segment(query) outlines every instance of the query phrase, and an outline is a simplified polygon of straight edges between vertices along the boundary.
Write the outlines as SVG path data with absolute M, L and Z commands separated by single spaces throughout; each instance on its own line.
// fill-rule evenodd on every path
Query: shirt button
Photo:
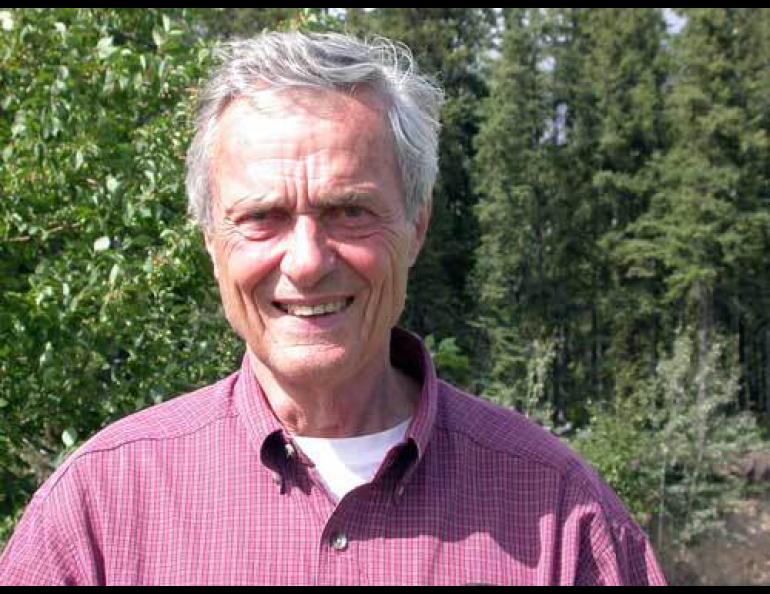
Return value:
M 338 533 L 332 537 L 331 544 L 332 548 L 337 551 L 343 551 L 347 549 L 348 545 L 348 540 L 347 536 L 343 533 Z

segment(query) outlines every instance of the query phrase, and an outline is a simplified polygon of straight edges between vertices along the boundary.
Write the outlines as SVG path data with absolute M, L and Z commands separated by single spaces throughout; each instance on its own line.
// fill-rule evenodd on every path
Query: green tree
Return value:
M 548 55 L 543 45 L 543 19 L 539 9 L 517 9 L 504 10 L 505 25 L 500 55 L 491 74 L 489 96 L 482 104 L 483 123 L 476 140 L 475 177 L 477 190 L 481 197 L 476 209 L 481 235 L 477 251 L 473 285 L 478 295 L 480 326 L 484 336 L 481 345 L 485 394 L 502 403 L 523 408 L 527 363 L 534 355 L 537 341 L 553 342 L 549 293 L 551 288 L 547 261 L 552 250 L 548 210 L 552 188 L 548 170 L 548 124 L 552 117 Z M 551 383 L 549 378 L 544 388 L 545 400 L 550 399 Z
M 761 9 L 689 9 L 683 12 L 688 22 L 673 46 L 676 71 L 666 108 L 671 130 L 671 148 L 652 162 L 649 175 L 659 184 L 647 211 L 623 232 L 623 241 L 614 250 L 624 274 L 660 279 L 665 290 L 658 303 L 698 329 L 698 351 L 705 362 L 715 328 L 738 336 L 743 402 L 768 402 L 761 392 L 762 332 L 767 328 L 770 270 L 766 255 L 770 250 L 768 162 L 768 90 L 767 47 L 768 15 Z
M 286 26 L 300 18 L 302 9 L 298 8 L 242 8 L 197 8 L 191 9 L 191 17 L 197 30 L 203 38 L 210 39 L 226 40 L 235 38 L 248 37 L 255 35 L 266 29 L 273 29 L 280 26 Z
M 35 488 L 80 441 L 115 419 L 224 376 L 235 368 L 243 348 L 226 324 L 199 231 L 187 218 L 184 190 L 184 158 L 190 139 L 195 92 L 212 63 L 212 38 L 246 34 L 255 27 L 318 29 L 333 28 L 337 21 L 321 9 L 285 9 L 247 13 L 170 9 L 24 9 L 0 12 L 0 85 L 4 90 L 0 115 L 0 144 L 2 148 L 0 230 L 0 481 L 1 540 Z
M 549 167 L 555 180 L 552 202 L 554 238 L 554 301 L 558 303 L 559 335 L 565 337 L 554 379 L 563 394 L 560 404 L 579 417 L 586 400 L 600 401 L 616 395 L 616 383 L 621 390 L 626 376 L 645 377 L 633 374 L 641 361 L 645 374 L 654 369 L 654 354 L 645 362 L 644 342 L 639 340 L 639 331 L 650 319 L 639 316 L 637 307 L 624 308 L 637 295 L 619 283 L 605 241 L 645 212 L 652 189 L 645 168 L 657 151 L 665 150 L 663 99 L 668 65 L 663 51 L 665 26 L 662 14 L 658 9 L 555 9 L 547 12 L 547 40 L 553 54 L 553 103 L 564 112 L 561 146 L 549 154 Z M 655 349 L 655 334 L 653 329 L 650 349 Z M 627 365 L 630 358 L 635 367 Z
M 190 15 L 193 25 L 193 30 L 203 39 L 224 41 L 236 38 L 247 38 L 258 34 L 266 30 L 291 30 L 318 31 L 339 30 L 341 22 L 331 14 L 329 8 L 242 8 L 202 8 L 190 9 Z
M 732 414 L 731 405 L 737 397 L 739 372 L 735 343 L 715 334 L 704 358 L 698 351 L 697 330 L 685 329 L 677 333 L 670 355 L 661 358 L 655 376 L 640 384 L 631 396 L 594 408 L 591 423 L 577 434 L 573 443 L 597 468 L 603 478 L 613 486 L 640 523 L 648 528 L 659 551 L 666 552 L 688 544 L 709 531 L 724 528 L 719 513 L 726 503 L 742 495 L 744 487 L 742 478 L 728 472 L 742 457 L 762 444 L 754 417 L 748 413 Z
M 2 151 L 0 217 L 0 459 L 4 487 L 0 502 L 3 515 L 16 511 L 70 448 L 111 420 L 224 375 L 233 369 L 240 349 L 220 315 L 218 298 L 198 232 L 187 219 L 184 192 L 184 156 L 189 139 L 193 91 L 210 61 L 210 46 L 195 39 L 188 12 L 176 10 L 25 10 L 6 11 L 0 39 L 0 85 L 4 89 L 0 125 Z
M 514 384 L 526 377 L 526 363 L 538 341 L 551 341 L 555 355 L 547 392 L 557 415 L 580 420 L 587 399 L 605 400 L 613 395 L 616 375 L 623 377 L 628 353 L 623 335 L 633 335 L 635 313 L 622 308 L 634 294 L 619 286 L 606 242 L 645 211 L 651 183 L 645 176 L 645 165 L 663 145 L 663 86 L 666 79 L 666 64 L 662 57 L 664 25 L 661 13 L 654 9 L 617 10 L 597 9 L 514 10 L 507 12 L 503 51 L 493 75 L 493 89 L 479 141 L 477 164 L 479 187 L 484 197 L 478 211 L 483 232 L 477 259 L 477 286 L 481 288 L 480 313 L 490 349 L 491 381 L 520 396 L 524 392 Z M 642 358 L 634 352 L 634 364 Z
M 617 274 L 617 266 L 612 257 L 613 248 L 626 228 L 646 212 L 652 195 L 659 189 L 657 179 L 648 172 L 651 158 L 667 149 L 666 124 L 664 110 L 665 86 L 669 76 L 670 61 L 665 49 L 666 36 L 663 16 L 659 9 L 601 9 L 589 11 L 587 27 L 590 33 L 590 47 L 584 73 L 585 85 L 590 84 L 593 101 L 588 107 L 596 113 L 592 142 L 586 143 L 594 165 L 588 173 L 593 204 L 590 212 L 592 247 L 590 259 L 593 281 L 587 306 L 590 312 L 590 334 L 585 343 L 584 368 L 590 375 L 590 392 L 599 399 L 631 393 L 639 381 L 655 371 L 663 316 L 658 303 L 663 290 L 659 278 L 630 274 L 626 276 Z

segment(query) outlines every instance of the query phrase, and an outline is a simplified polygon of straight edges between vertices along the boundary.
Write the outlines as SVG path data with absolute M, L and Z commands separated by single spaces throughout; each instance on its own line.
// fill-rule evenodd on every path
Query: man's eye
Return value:
M 258 212 L 252 212 L 245 216 L 243 220 L 247 222 L 259 222 L 267 220 L 271 214 L 269 211 L 260 211 Z
M 362 216 L 366 213 L 365 209 L 359 206 L 350 205 L 343 207 L 344 216 L 351 218 L 357 218 Z
M 285 223 L 287 219 L 287 213 L 280 209 L 267 209 L 265 210 L 256 210 L 244 213 L 233 222 L 236 228 L 243 236 L 255 239 L 269 237 L 278 231 Z
M 327 210 L 327 217 L 328 217 L 334 220 L 340 220 L 342 221 L 362 218 L 367 214 L 367 210 L 363 207 L 355 205 L 344 205 L 346 206 L 333 207 Z
M 242 224 L 271 222 L 274 221 L 278 221 L 284 218 L 284 214 L 281 210 L 270 209 L 272 210 L 258 211 L 254 211 L 247 214 L 238 222 Z

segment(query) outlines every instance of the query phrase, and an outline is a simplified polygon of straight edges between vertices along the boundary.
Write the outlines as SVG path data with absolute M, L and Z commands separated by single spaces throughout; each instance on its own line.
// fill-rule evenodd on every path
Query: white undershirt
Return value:
M 322 479 L 329 489 L 339 500 L 354 488 L 372 480 L 388 451 L 403 440 L 411 418 L 394 427 L 379 433 L 347 438 L 330 438 L 310 437 L 294 435 L 293 440 L 314 464 Z

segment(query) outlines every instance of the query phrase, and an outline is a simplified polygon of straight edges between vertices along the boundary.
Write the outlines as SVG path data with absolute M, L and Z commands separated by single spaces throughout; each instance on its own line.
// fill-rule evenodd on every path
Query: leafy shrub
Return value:
M 4 89 L 0 119 L 0 144 L 3 148 L 0 170 L 0 408 L 0 514 L 12 517 L 65 454 L 111 420 L 218 378 L 232 370 L 242 349 L 224 321 L 200 235 L 187 219 L 184 192 L 184 157 L 191 129 L 192 96 L 211 59 L 210 46 L 194 37 L 187 14 L 178 10 L 90 10 L 51 9 L 5 11 L 0 36 L 0 85 Z
M 671 355 L 659 363 L 656 375 L 629 398 L 617 401 L 609 408 L 594 407 L 590 424 L 574 438 L 573 445 L 585 455 L 621 497 L 640 523 L 650 529 L 658 547 L 685 545 L 712 528 L 720 528 L 720 508 L 723 503 L 737 496 L 742 487 L 742 480 L 723 471 L 734 460 L 761 445 L 761 437 L 752 414 L 733 411 L 738 389 L 737 372 L 739 368 L 729 344 L 721 337 L 714 337 L 704 355 L 699 360 L 691 331 L 681 331 L 677 337 Z M 674 542 L 664 543 L 667 534 Z

